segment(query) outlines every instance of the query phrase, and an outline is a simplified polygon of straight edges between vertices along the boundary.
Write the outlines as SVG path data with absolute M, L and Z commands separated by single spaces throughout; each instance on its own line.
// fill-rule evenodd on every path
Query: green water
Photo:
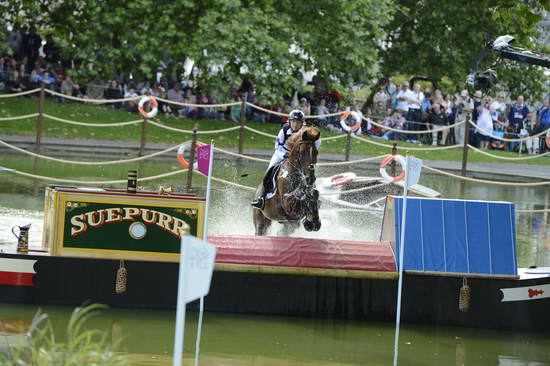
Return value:
M 392 365 L 394 350 L 394 328 L 392 323 L 351 322 L 330 320 L 207 313 L 204 320 L 201 365 Z M 550 332 L 538 333 L 499 332 L 405 324 L 401 329 L 399 348 L 399 365 L 550 365 Z M 122 351 L 127 352 L 135 365 L 170 365 L 173 346 L 175 312 L 125 309 L 110 309 L 93 318 L 89 326 L 107 331 L 112 340 L 122 340 Z M 31 245 L 41 245 L 44 187 L 48 182 L 0 172 L 0 249 L 16 244 L 10 229 L 13 225 L 32 223 L 30 234 Z M 443 197 L 514 202 L 518 209 L 541 209 L 550 207 L 550 192 L 547 188 L 535 187 L 523 188 L 494 186 L 472 183 L 462 184 L 450 178 L 424 174 L 419 183 L 443 193 Z M 0 156 L 0 165 L 39 175 L 80 180 L 106 180 L 125 179 L 127 170 L 138 168 L 140 177 L 156 175 L 181 168 L 176 163 L 150 162 L 142 164 L 95 167 L 76 166 L 54 163 L 41 163 L 34 167 L 32 159 L 22 156 Z M 210 233 L 229 234 L 253 234 L 250 205 L 253 191 L 214 183 L 211 202 Z M 296 236 L 348 239 L 378 240 L 382 217 L 380 213 L 337 210 L 324 203 L 321 215 L 323 226 L 319 233 L 296 232 Z M 519 267 L 533 264 L 550 266 L 550 214 L 518 214 L 516 220 Z M 239 166 L 236 162 L 216 160 L 214 176 L 249 186 L 258 184 L 266 164 L 246 162 Z M 15 321 L 30 322 L 37 308 L 33 306 L 0 304 L 0 322 L 9 323 Z M 187 177 L 183 174 L 140 184 L 144 189 L 157 191 L 160 186 L 171 186 L 176 191 L 183 191 Z M 57 333 L 61 338 L 72 308 L 46 307 L 45 311 L 49 314 Z M 189 313 L 187 319 L 185 357 L 193 357 L 197 314 Z M 318 176 L 325 177 L 345 171 L 352 171 L 361 176 L 377 176 L 377 171 L 359 170 L 349 166 L 332 168 L 318 168 Z M 196 178 L 193 185 L 203 191 L 205 183 L 204 178 Z M 12 338 L 4 334 L 0 336 L 0 348 Z M 125 185 L 112 185 L 121 189 Z

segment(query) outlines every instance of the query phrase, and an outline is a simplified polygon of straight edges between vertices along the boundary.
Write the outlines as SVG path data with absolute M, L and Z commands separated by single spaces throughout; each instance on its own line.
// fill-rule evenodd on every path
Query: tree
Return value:
M 474 2 L 464 2 L 452 0 L 396 0 L 397 9 L 392 20 L 385 26 L 387 37 L 386 43 L 380 52 L 381 60 L 381 76 L 385 78 L 395 73 L 426 76 L 438 81 L 445 76 L 456 81 L 464 88 L 464 82 L 474 59 L 481 51 L 487 42 L 505 34 L 513 35 L 516 39 L 516 44 L 534 50 L 541 47 L 534 44 L 532 40 L 538 33 L 536 25 L 542 18 L 542 10 L 550 10 L 550 3 L 546 0 L 521 1 L 511 0 L 482 0 Z M 498 62 L 494 66 L 502 86 L 511 90 L 520 89 L 527 89 L 532 93 L 537 94 L 541 92 L 540 82 L 543 78 L 541 69 L 517 65 L 511 67 L 510 62 Z
M 9 0 L 0 5 L 3 14 L 19 14 L 19 20 L 39 24 L 54 35 L 64 57 L 75 60 L 77 78 L 86 79 L 96 75 L 110 76 L 120 69 L 127 73 L 141 74 L 151 79 L 161 61 L 168 65 L 168 74 L 173 70 L 181 74 L 183 61 L 189 56 L 200 71 L 198 78 L 203 86 L 226 87 L 239 85 L 244 74 L 248 74 L 263 94 L 273 97 L 301 86 L 303 81 L 302 71 L 317 70 L 322 77 L 343 85 L 364 82 L 377 62 L 378 45 L 385 38 L 382 28 L 390 19 L 392 9 L 391 0 L 326 0 L 310 1 L 272 0 L 156 0 L 65 0 L 17 1 Z

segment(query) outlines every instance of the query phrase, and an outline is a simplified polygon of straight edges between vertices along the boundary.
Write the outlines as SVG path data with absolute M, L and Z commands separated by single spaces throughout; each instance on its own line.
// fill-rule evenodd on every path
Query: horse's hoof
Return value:
M 305 221 L 304 219 L 303 225 L 306 231 L 314 231 L 314 226 L 313 222 L 309 221 Z
M 321 227 L 321 222 L 319 221 L 317 221 L 313 223 L 313 231 L 319 231 Z

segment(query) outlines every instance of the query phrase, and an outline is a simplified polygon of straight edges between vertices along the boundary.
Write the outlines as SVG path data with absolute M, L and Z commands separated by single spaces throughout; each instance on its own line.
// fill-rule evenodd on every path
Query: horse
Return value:
M 308 231 L 318 231 L 321 226 L 319 215 L 319 192 L 314 188 L 315 176 L 315 167 L 318 153 L 315 143 L 320 137 L 319 129 L 307 125 L 288 138 L 287 145 L 291 148 L 288 156 L 282 163 L 276 177 L 276 192 L 274 196 L 266 200 L 263 209 L 254 209 L 253 218 L 256 236 L 266 235 L 267 231 L 271 225 L 272 221 L 277 221 L 284 225 L 277 235 L 282 236 L 288 236 L 298 228 L 302 219 L 303 226 Z M 256 191 L 256 197 L 262 193 L 263 186 L 261 183 Z

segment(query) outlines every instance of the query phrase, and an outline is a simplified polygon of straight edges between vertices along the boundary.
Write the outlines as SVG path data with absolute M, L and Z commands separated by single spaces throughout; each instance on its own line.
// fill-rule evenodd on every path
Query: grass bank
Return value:
M 70 139 L 91 139 L 140 142 L 142 124 L 117 127 L 92 127 L 72 125 L 44 118 L 43 136 Z M 68 120 L 101 124 L 128 121 L 139 119 L 140 115 L 100 105 L 94 105 L 83 103 L 57 103 L 53 98 L 47 97 L 44 106 L 45 113 Z M 201 120 L 186 119 L 159 115 L 155 120 L 166 126 L 182 129 L 191 130 L 196 124 L 199 131 L 217 130 L 235 126 L 235 122 L 205 119 Z M 38 99 L 34 97 L 0 98 L 0 118 L 10 117 L 30 114 L 38 111 Z M 176 144 L 190 139 L 190 134 L 171 131 L 149 124 L 147 134 L 147 142 L 156 143 Z M 17 135 L 36 136 L 36 118 L 11 121 L 0 121 L 0 135 Z M 218 134 L 200 135 L 198 139 L 208 142 L 212 139 L 217 146 L 223 148 L 237 148 L 239 143 L 239 130 Z M 543 157 L 535 159 L 511 161 L 497 159 L 469 150 L 469 162 L 511 163 L 539 165 L 550 165 L 550 159 Z M 462 161 L 462 149 L 433 151 L 411 151 L 412 154 L 422 159 L 456 161 Z M 244 149 L 273 150 L 273 139 L 246 131 Z M 379 155 L 390 152 L 390 148 L 375 145 L 356 140 L 352 140 L 352 155 Z M 346 138 L 323 142 L 322 152 L 345 153 Z M 281 126 L 275 124 L 246 121 L 247 125 L 258 130 L 275 135 Z M 518 157 L 517 153 L 490 150 L 492 154 L 504 157 Z M 323 128 L 321 132 L 323 138 L 337 135 Z M 399 147 L 416 147 L 416 145 L 400 142 Z M 383 141 L 371 139 L 379 144 Z M 385 144 L 391 148 L 390 143 Z

